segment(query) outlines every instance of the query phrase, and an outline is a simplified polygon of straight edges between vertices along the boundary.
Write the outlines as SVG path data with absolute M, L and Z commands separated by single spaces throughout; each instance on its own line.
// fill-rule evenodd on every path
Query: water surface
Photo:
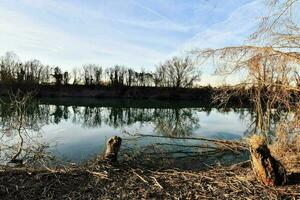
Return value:
M 204 137 L 218 139 L 222 139 L 237 140 L 242 138 L 247 132 L 251 116 L 247 109 L 243 108 L 237 108 L 221 109 L 213 108 L 196 101 L 169 101 L 147 100 L 85 99 L 64 98 L 60 99 L 41 99 L 33 104 L 30 110 L 26 114 L 26 132 L 33 138 L 31 142 L 36 141 L 49 145 L 48 151 L 66 161 L 78 163 L 88 160 L 103 152 L 106 140 L 113 135 L 117 135 L 123 138 L 123 149 L 141 148 L 150 145 L 161 143 L 167 144 L 167 150 L 174 153 L 175 157 L 179 157 L 191 155 L 195 155 L 190 148 L 184 146 L 201 144 L 201 141 L 196 141 L 149 137 L 145 137 L 133 140 L 127 133 L 134 134 L 141 134 L 174 137 Z M 19 114 L 10 112 L 6 104 L 2 103 L 1 106 L 0 121 L 2 129 L 2 133 L 5 132 L 5 128 Z M 1 138 L 2 145 L 12 143 L 18 144 L 18 139 L 16 132 Z M 8 155 L 1 153 L 2 159 Z M 189 153 L 179 153 L 184 151 Z

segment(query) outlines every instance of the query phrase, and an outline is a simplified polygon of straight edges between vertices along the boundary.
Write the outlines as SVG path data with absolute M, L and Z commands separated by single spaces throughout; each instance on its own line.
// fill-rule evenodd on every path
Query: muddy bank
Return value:
M 28 169 L 21 169 L 17 170 L 5 169 L 0 172 L 0 193 L 1 199 L 296 199 L 300 198 L 300 184 L 296 184 L 272 188 L 263 186 L 255 180 L 251 168 L 247 166 L 223 167 L 219 166 L 203 171 L 192 170 L 169 169 L 160 170 L 158 169 L 143 169 L 122 164 L 118 164 L 115 166 L 109 166 L 105 163 L 88 167 L 54 171 L 45 170 L 39 171 L 32 171 Z

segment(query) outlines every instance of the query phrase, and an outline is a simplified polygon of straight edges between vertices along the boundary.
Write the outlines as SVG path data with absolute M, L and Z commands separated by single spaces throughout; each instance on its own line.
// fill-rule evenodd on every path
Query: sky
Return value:
M 9 51 L 13 51 L 23 60 L 38 59 L 44 64 L 58 66 L 69 71 L 74 67 L 78 67 L 88 63 L 95 63 L 107 67 L 117 64 L 129 66 L 137 70 L 143 68 L 147 70 L 154 70 L 156 65 L 173 56 L 178 56 L 186 54 L 192 49 L 213 48 L 244 44 L 248 37 L 255 29 L 265 10 L 264 0 L 127 0 L 0 0 L 0 56 Z M 215 80 L 211 75 L 213 69 L 203 66 L 202 80 L 207 82 Z

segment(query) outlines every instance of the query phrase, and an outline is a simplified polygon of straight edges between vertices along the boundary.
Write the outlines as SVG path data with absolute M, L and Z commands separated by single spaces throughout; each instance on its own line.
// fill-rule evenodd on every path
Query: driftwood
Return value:
M 267 186 L 284 185 L 287 183 L 287 173 L 283 165 L 271 155 L 270 151 L 267 145 L 264 137 L 255 135 L 251 137 L 249 141 L 251 157 L 252 164 L 253 170 L 258 181 Z
M 104 157 L 105 160 L 112 162 L 116 162 L 117 160 L 118 153 L 120 149 L 122 140 L 121 138 L 117 136 L 113 136 L 113 137 L 109 139 L 106 145 L 106 149 Z

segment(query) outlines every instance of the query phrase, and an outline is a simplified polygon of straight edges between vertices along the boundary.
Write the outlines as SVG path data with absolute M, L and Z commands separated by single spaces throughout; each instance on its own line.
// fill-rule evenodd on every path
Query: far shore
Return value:
M 139 87 L 135 86 L 135 87 L 122 86 L 118 87 L 106 86 L 98 86 L 94 85 L 90 86 L 80 85 L 48 85 L 12 84 L 0 84 L 0 96 L 8 96 L 8 94 L 18 90 L 25 92 L 33 92 L 35 96 L 41 98 L 45 97 L 60 98 L 64 97 L 77 98 L 77 99 L 82 98 L 110 99 L 138 99 L 161 100 L 184 101 L 192 101 L 194 100 L 200 102 L 204 105 L 218 104 L 213 102 L 213 95 L 221 89 L 208 86 L 204 87 L 194 88 L 183 88 L 161 87 Z M 230 104 L 249 106 L 249 101 L 246 95 L 232 98 Z

